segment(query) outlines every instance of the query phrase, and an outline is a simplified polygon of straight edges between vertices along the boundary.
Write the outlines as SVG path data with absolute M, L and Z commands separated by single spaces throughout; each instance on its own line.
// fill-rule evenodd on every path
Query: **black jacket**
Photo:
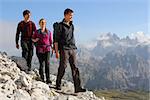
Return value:
M 64 50 L 77 49 L 76 45 L 75 45 L 74 30 L 74 26 L 72 22 L 70 22 L 70 26 L 65 23 L 65 20 L 63 20 L 63 21 L 59 23 L 57 29 L 54 29 L 54 34 L 56 34 L 52 37 L 54 37 L 54 42 L 58 42 L 58 46 L 59 50 Z

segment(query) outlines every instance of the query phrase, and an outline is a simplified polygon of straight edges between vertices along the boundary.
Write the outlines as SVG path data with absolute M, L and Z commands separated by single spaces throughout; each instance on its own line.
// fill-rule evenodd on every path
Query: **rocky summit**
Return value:
M 19 68 L 19 64 L 16 64 L 12 58 L 8 57 L 6 53 L 4 53 L 0 52 L 0 100 L 105 100 L 105 98 L 103 97 L 99 98 L 95 96 L 95 95 L 92 91 L 88 91 L 83 93 L 74 93 L 74 87 L 73 83 L 65 80 L 62 80 L 62 90 L 60 91 L 55 90 L 54 88 L 55 86 L 56 76 L 52 75 L 49 76 L 51 76 L 52 84 L 50 85 L 37 80 L 39 80 L 38 70 L 36 69 L 27 73 Z M 20 60 L 23 61 L 23 59 Z

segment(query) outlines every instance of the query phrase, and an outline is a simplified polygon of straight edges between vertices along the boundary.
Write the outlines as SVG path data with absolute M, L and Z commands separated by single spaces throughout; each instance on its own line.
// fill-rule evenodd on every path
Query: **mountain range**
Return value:
M 146 36 L 145 36 L 143 32 L 138 32 L 131 37 L 129 36 L 122 38 L 119 37 L 115 34 L 109 33 L 103 34 L 100 36 L 95 40 L 83 45 L 79 45 L 78 52 L 78 58 L 77 56 L 78 61 L 78 65 L 82 72 L 81 71 L 81 76 L 82 76 L 86 87 L 90 88 L 91 89 L 123 89 L 140 90 L 144 90 L 149 91 L 150 87 L 149 85 L 150 83 L 150 54 L 150 37 Z

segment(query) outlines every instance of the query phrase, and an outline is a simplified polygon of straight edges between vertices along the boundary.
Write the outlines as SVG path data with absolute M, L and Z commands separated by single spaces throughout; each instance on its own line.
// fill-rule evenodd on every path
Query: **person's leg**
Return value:
M 25 58 L 26 62 L 27 61 L 28 55 L 28 47 L 26 42 L 25 41 L 21 41 L 22 53 L 22 57 Z
M 30 55 L 33 55 L 33 50 L 30 50 L 29 44 L 28 41 L 21 41 L 22 53 L 22 57 L 25 58 L 28 68 L 28 71 L 32 70 L 31 69 L 31 64 L 32 56 Z
M 86 90 L 81 88 L 81 84 L 80 77 L 79 70 L 76 66 L 76 55 L 75 50 L 70 50 L 70 54 L 69 61 L 71 67 L 73 80 L 74 82 L 75 92 L 85 92 Z
M 33 53 L 33 47 L 31 43 L 28 43 L 28 48 L 29 48 L 28 52 L 27 63 L 28 69 L 30 72 L 31 68 L 31 65 Z
M 33 48 L 31 48 L 28 52 L 28 56 L 27 63 L 28 69 L 30 72 L 31 68 L 31 64 L 33 55 Z
M 40 66 L 39 67 L 39 72 L 41 80 L 44 82 L 44 76 L 43 71 L 44 61 L 44 57 L 42 53 L 37 53 L 37 55 L 39 62 Z
M 26 62 L 27 61 L 28 53 L 28 51 L 22 48 L 22 57 L 25 58 Z
M 50 57 L 50 52 L 46 52 L 44 56 L 45 56 L 45 67 L 46 79 L 46 83 L 52 83 L 50 80 L 50 72 L 49 68 L 50 62 L 49 63 Z
M 67 62 L 69 55 L 68 54 L 68 50 L 61 50 L 60 53 L 60 59 L 58 71 L 56 83 L 56 89 L 60 90 L 61 88 L 61 80 L 64 75 L 65 71 L 65 69 L 67 66 Z

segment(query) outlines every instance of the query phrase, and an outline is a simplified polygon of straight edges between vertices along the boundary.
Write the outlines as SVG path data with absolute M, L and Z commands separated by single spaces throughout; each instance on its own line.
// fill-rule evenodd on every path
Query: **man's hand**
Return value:
M 16 44 L 16 48 L 19 49 L 19 44 Z
M 56 57 L 58 60 L 59 56 L 58 47 L 58 43 L 56 42 L 55 41 L 54 45 Z
M 54 53 L 56 54 L 56 59 L 60 58 L 59 57 L 59 53 L 58 52 Z
M 40 39 L 38 38 L 34 39 L 31 40 L 34 42 L 36 42 Z

